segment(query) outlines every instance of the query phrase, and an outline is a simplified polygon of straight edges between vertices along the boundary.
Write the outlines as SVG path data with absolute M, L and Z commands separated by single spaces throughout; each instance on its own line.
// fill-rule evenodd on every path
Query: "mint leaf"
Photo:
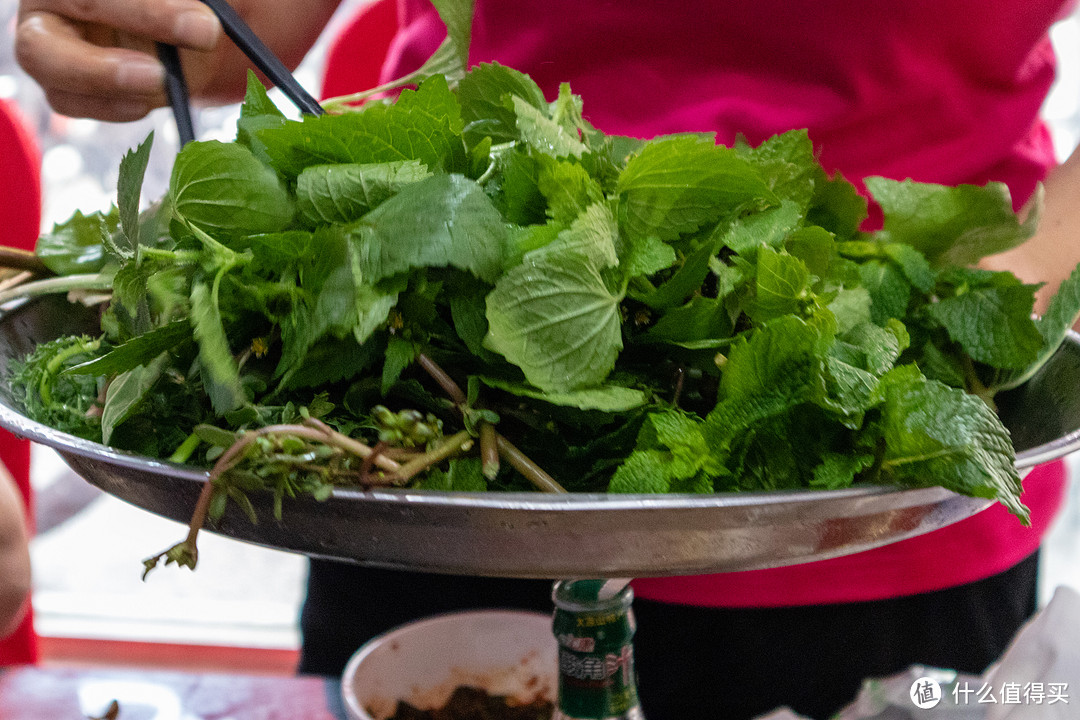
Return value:
M 856 287 L 841 289 L 828 304 L 829 311 L 833 313 L 836 320 L 838 334 L 843 334 L 858 326 L 870 323 L 872 318 L 871 311 L 872 298 L 865 288 Z
M 438 468 L 432 470 L 422 477 L 417 486 L 426 490 L 464 492 L 482 492 L 488 489 L 487 482 L 483 474 L 481 461 L 475 458 L 458 458 L 450 461 L 448 470 L 444 471 Z
M 1031 378 L 1050 358 L 1057 350 L 1069 331 L 1080 318 L 1080 266 L 1078 266 L 1060 286 L 1050 302 L 1045 315 L 1035 321 L 1038 329 L 1043 338 L 1043 345 L 1035 359 L 1021 371 L 1004 374 L 995 385 L 995 390 L 1002 390 L 1014 388 Z
M 1017 246 L 1032 235 L 1037 225 L 1039 202 L 1037 195 L 1035 207 L 1024 222 L 1020 222 L 1013 210 L 1009 190 L 1003 183 L 989 183 L 985 186 L 961 185 L 955 187 L 871 177 L 865 180 L 867 189 L 882 208 L 885 217 L 883 229 L 876 234 L 883 240 L 910 244 L 923 253 L 933 266 L 952 265 L 972 265 L 982 258 Z
M 538 188 L 547 200 L 547 215 L 557 223 L 570 224 L 589 206 L 604 201 L 604 193 L 600 186 L 581 165 L 565 161 L 552 160 L 546 156 L 541 156 L 540 171 L 537 180 Z
M 735 342 L 732 346 L 721 376 L 721 400 L 707 417 L 708 425 L 718 437 L 729 439 L 766 419 L 786 413 L 799 405 L 825 396 L 824 371 L 825 344 L 819 329 L 793 316 L 785 316 L 763 326 L 756 332 Z
M 312 224 L 346 224 L 356 220 L 407 185 L 431 176 L 431 172 L 418 159 L 383 163 L 326 165 L 308 166 L 297 177 L 296 193 L 298 208 L 303 217 Z
M 905 366 L 889 372 L 880 383 L 879 392 L 882 399 L 880 429 L 886 447 L 881 466 L 883 478 L 907 485 L 921 487 L 937 485 L 971 496 L 996 499 L 1027 524 L 1029 511 L 1020 502 L 1021 483 L 1015 467 L 1015 457 L 1008 432 L 983 401 L 965 392 L 922 377 L 915 366 Z
M 494 281 L 502 271 L 504 250 L 508 236 L 508 226 L 478 183 L 459 175 L 438 175 L 407 185 L 397 194 L 363 217 L 353 228 L 353 237 L 362 250 L 362 265 L 373 282 L 414 268 L 451 266 L 470 271 L 481 280 Z
M 843 335 L 843 340 L 860 349 L 864 353 L 862 368 L 878 376 L 892 368 L 904 350 L 909 347 L 910 338 L 904 325 L 897 319 L 888 319 L 884 328 L 870 322 L 857 325 Z
M 925 256 L 915 248 L 905 243 L 882 243 L 882 249 L 884 254 L 896 263 L 913 286 L 925 293 L 929 293 L 933 291 L 936 280 L 936 276 Z
M 1012 369 L 1023 369 L 1036 359 L 1043 346 L 1043 338 L 1032 318 L 1034 295 L 1033 286 L 1014 285 L 1003 287 L 985 287 L 973 289 L 957 296 L 943 299 L 928 306 L 929 314 L 944 326 L 950 337 L 961 345 L 974 360 L 999 368 Z
M 810 482 L 811 487 L 829 490 L 833 490 L 851 486 L 857 474 L 871 466 L 875 457 L 870 454 L 855 454 L 851 455 L 834 453 L 827 453 L 822 458 L 822 462 L 813 470 L 813 477 Z
M 484 339 L 486 347 L 505 356 L 509 361 L 521 368 L 530 383 L 547 392 L 566 392 L 601 383 L 613 367 L 622 345 L 619 305 L 622 296 L 611 291 L 590 257 L 574 247 L 562 253 L 545 252 L 545 248 L 526 255 L 522 263 L 502 276 L 487 297 L 488 336 Z
M 174 212 L 197 227 L 209 233 L 219 232 L 245 234 L 281 231 L 293 217 L 293 202 L 284 184 L 274 171 L 262 163 L 245 146 L 215 141 L 190 142 L 178 154 L 173 168 L 169 193 Z
M 665 493 L 670 491 L 672 481 L 668 454 L 657 450 L 637 450 L 627 457 L 616 471 L 610 482 L 608 489 L 608 493 Z
M 662 240 L 673 240 L 683 233 L 694 231 L 717 220 L 740 205 L 753 201 L 774 200 L 774 196 L 753 167 L 728 148 L 716 145 L 710 137 L 676 136 L 652 140 L 630 159 L 619 177 L 617 190 L 625 205 L 627 233 L 633 237 L 657 236 Z
M 859 264 L 859 274 L 862 286 L 869 292 L 871 299 L 871 316 L 874 323 L 881 325 L 891 318 L 901 318 L 906 315 L 911 296 L 911 284 L 899 269 L 892 264 L 875 260 Z

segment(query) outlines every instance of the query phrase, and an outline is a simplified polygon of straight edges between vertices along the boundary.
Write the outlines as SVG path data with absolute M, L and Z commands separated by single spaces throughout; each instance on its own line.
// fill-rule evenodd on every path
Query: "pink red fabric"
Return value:
M 16 108 L 6 101 L 0 100 L 0 208 L 0 215 L 4 220 L 4 229 L 0 237 L 0 244 L 32 251 L 39 233 L 41 210 L 41 197 L 39 173 L 39 152 L 34 138 L 20 119 Z M 30 457 L 30 442 L 0 429 L 0 458 L 14 478 L 26 502 L 29 518 L 31 506 L 29 469 Z M 12 664 L 35 662 L 38 656 L 36 638 L 29 613 L 14 634 L 0 641 L 0 666 Z
M 1072 8 L 1069 0 L 910 0 L 900 3 L 868 3 L 849 0 L 758 0 L 747 2 L 627 0 L 583 3 L 573 0 L 477 0 L 470 61 L 497 61 L 530 74 L 551 99 L 564 80 L 583 98 L 586 117 L 604 132 L 644 137 L 680 131 L 711 131 L 726 145 L 742 135 L 754 145 L 779 132 L 807 127 L 824 166 L 858 184 L 869 175 L 951 184 L 1007 182 L 1019 208 L 1055 161 L 1050 136 L 1037 114 L 1054 78 L 1055 61 L 1048 35 L 1049 26 Z M 999 506 L 939 531 L 861 554 L 789 568 L 636 582 L 637 596 L 687 604 L 728 607 L 797 605 L 879 599 L 943 588 L 983 578 L 1007 568 L 1034 551 L 1062 501 L 1065 476 L 1061 462 L 1033 471 L 1024 483 L 1034 525 L 1026 529 Z M 378 79 L 384 82 L 420 65 L 445 34 L 428 0 L 397 0 L 396 33 L 388 46 Z M 364 43 L 371 26 L 360 21 L 342 33 L 326 78 L 336 94 L 366 88 L 349 53 Z M 377 36 L 386 37 L 388 0 L 381 0 L 384 12 Z

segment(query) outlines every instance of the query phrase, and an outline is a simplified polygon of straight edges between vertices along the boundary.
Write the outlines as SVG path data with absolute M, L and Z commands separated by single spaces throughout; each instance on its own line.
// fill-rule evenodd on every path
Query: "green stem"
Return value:
M 0 293 L 0 306 L 12 300 L 49 294 L 64 293 L 76 290 L 111 290 L 113 286 L 113 273 L 107 273 L 69 275 L 50 278 L 25 283 Z
M 191 433 L 167 460 L 170 462 L 182 464 L 186 462 L 198 447 L 202 441 L 196 433 Z
M 144 246 L 140 246 L 139 250 L 141 258 L 146 259 L 164 260 L 177 264 L 193 264 L 199 262 L 202 256 L 198 251 L 186 250 L 178 250 L 174 251 Z
M 501 434 L 496 434 L 497 444 L 500 455 L 542 492 L 563 493 L 567 492 L 563 487 Z
M 465 429 L 451 436 L 444 442 L 434 449 L 415 458 L 400 466 L 399 470 L 395 474 L 396 484 L 403 485 L 416 474 L 444 460 L 469 450 L 473 443 L 470 433 Z
M 69 359 L 77 355 L 97 350 L 100 346 L 100 339 L 88 342 L 79 341 L 58 352 L 46 365 L 45 370 L 39 383 L 39 395 L 43 403 L 47 406 L 54 406 L 51 390 L 52 383 L 64 363 Z

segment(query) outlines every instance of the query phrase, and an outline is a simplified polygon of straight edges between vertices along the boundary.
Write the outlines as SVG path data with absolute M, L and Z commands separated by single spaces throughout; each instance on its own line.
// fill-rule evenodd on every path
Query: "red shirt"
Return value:
M 5 101 L 0 100 L 0 174 L 0 217 L 4 217 L 4 230 L 0 244 L 29 250 L 33 249 L 40 230 L 41 198 L 39 171 L 39 156 L 35 140 L 18 118 L 16 109 Z M 0 458 L 14 478 L 26 502 L 30 518 L 30 480 L 29 476 L 30 442 L 0 429 Z M 0 641 L 0 666 L 37 661 L 37 645 L 29 612 L 13 635 Z
M 740 134 L 754 144 L 790 129 L 807 128 L 824 167 L 857 182 L 871 175 L 949 184 L 1007 182 L 1019 208 L 1055 161 L 1050 137 L 1038 114 L 1054 78 L 1055 61 L 1048 35 L 1050 25 L 1069 11 L 1070 0 L 908 0 L 883 4 L 841 0 L 756 0 L 752 2 L 626 0 L 582 3 L 571 0 L 477 0 L 470 61 L 497 61 L 529 74 L 551 99 L 564 80 L 583 98 L 586 117 L 602 131 L 641 137 L 684 131 L 715 131 L 719 142 L 730 145 Z M 1061 462 L 1033 471 L 1025 481 L 1025 501 L 1032 510 L 1033 526 L 1027 529 L 999 506 L 944 529 L 857 555 L 775 570 L 635 581 L 638 597 L 709 606 L 777 606 L 868 600 L 934 590 L 977 580 L 1002 571 L 1033 552 L 1062 501 L 1065 475 Z M 398 0 L 395 19 L 384 0 L 348 29 L 331 53 L 324 93 L 334 95 L 369 88 L 376 73 L 351 48 L 386 49 L 378 80 L 387 81 L 421 65 L 446 34 L 428 0 Z

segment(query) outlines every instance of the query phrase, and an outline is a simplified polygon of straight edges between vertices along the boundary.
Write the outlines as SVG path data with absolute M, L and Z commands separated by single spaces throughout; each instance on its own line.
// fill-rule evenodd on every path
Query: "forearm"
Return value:
M 7 636 L 14 630 L 26 609 L 31 587 L 31 574 L 27 528 L 22 501 L 6 469 L 0 468 L 0 638 Z

